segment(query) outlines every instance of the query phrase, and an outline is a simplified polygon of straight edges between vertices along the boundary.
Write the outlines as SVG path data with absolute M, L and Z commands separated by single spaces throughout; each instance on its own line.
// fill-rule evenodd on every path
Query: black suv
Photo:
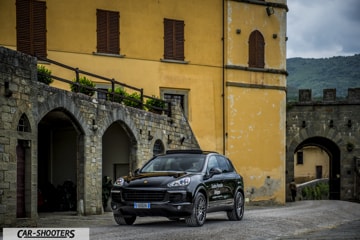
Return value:
M 206 214 L 210 212 L 221 211 L 226 211 L 229 220 L 242 220 L 244 212 L 244 188 L 243 179 L 236 171 L 228 158 L 215 152 L 207 152 L 199 150 L 169 150 L 165 154 L 155 156 L 145 164 L 142 168 L 135 171 L 134 176 L 128 176 L 117 179 L 111 191 L 111 196 L 112 200 L 111 205 L 115 221 L 120 225 L 126 224 L 130 225 L 133 224 L 137 216 L 163 216 L 173 220 L 177 220 L 184 218 L 188 226 L 202 226 L 206 219 Z

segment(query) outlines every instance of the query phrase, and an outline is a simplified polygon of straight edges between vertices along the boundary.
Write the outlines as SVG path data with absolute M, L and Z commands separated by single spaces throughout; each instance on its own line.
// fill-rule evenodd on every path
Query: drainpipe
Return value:
M 222 128 L 223 142 L 223 154 L 225 155 L 226 134 L 225 131 L 225 87 L 225 11 L 225 0 L 222 0 L 222 83 L 223 81 L 222 88 L 222 118 L 223 124 Z

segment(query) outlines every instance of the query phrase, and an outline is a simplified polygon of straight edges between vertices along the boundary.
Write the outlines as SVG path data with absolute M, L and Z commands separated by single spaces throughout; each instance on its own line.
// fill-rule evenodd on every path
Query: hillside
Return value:
M 298 89 L 312 89 L 312 95 L 313 99 L 322 98 L 323 93 L 323 89 L 332 88 L 337 88 L 337 98 L 345 98 L 347 95 L 347 89 L 350 88 L 360 87 L 360 54 L 355 54 L 357 55 L 344 57 L 342 56 L 327 58 L 316 59 L 294 58 L 287 59 L 287 70 L 289 74 L 287 78 L 288 100 L 298 99 Z

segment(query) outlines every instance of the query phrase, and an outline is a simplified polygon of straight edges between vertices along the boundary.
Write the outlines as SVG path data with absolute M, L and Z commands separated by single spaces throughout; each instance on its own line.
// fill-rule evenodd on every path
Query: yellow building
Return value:
M 316 179 L 325 178 L 329 178 L 330 166 L 330 161 L 328 153 L 320 148 L 315 146 L 307 146 L 298 151 L 294 155 L 294 174 L 296 183 L 302 183 Z
M 247 191 L 247 200 L 253 202 L 266 202 L 285 203 L 285 152 L 286 58 L 286 15 L 288 10 L 285 0 L 123 0 L 119 1 L 85 0 L 80 1 L 68 0 L 57 1 L 43 0 L 0 0 L 0 45 L 6 47 L 53 60 L 74 67 L 119 81 L 143 89 L 146 94 L 168 99 L 175 99 L 180 102 L 202 149 L 213 150 L 226 154 L 231 158 L 239 172 L 243 175 Z M 74 78 L 73 73 L 61 70 L 54 65 L 42 62 L 53 74 L 70 80 Z M 53 86 L 68 89 L 70 86 L 54 81 Z M 96 81 L 98 88 L 110 88 L 104 82 Z

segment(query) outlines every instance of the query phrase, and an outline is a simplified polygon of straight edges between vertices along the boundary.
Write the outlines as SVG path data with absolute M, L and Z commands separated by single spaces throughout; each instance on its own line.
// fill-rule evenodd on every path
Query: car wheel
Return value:
M 200 193 L 197 193 L 195 198 L 191 216 L 186 218 L 185 217 L 185 221 L 188 226 L 196 227 L 197 226 L 202 226 L 204 223 L 206 219 L 206 215 L 207 207 L 206 199 L 203 193 L 198 192 Z
M 123 216 L 118 214 L 114 214 L 114 218 L 115 222 L 119 225 L 131 225 L 135 222 L 136 218 L 136 216 L 127 217 L 123 217 Z
M 237 221 L 242 219 L 244 214 L 244 197 L 242 193 L 241 192 L 237 192 L 234 199 L 234 206 L 233 210 L 229 211 L 227 211 L 227 215 L 229 220 L 233 221 Z

